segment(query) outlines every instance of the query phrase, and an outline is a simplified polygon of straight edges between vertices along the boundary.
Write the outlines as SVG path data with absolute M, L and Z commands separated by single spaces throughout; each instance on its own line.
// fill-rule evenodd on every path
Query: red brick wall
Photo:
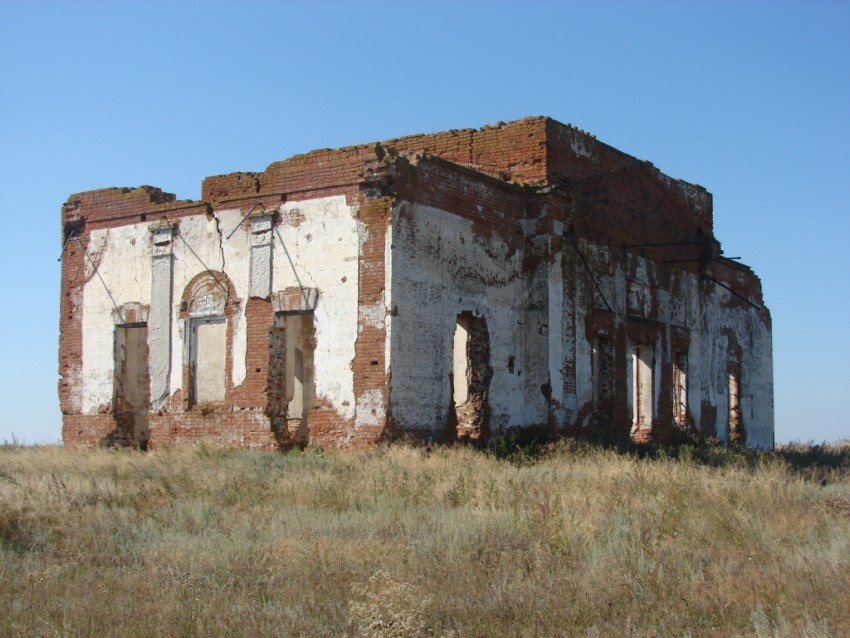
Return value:
M 63 255 L 60 307 L 59 364 L 59 375 L 58 390 L 61 410 L 64 415 L 79 413 L 81 403 L 82 337 L 82 289 L 85 282 L 85 247 L 87 242 L 85 237 L 81 244 L 72 239 L 66 245 Z M 69 429 L 68 434 L 75 438 L 76 429 Z
M 143 186 L 136 188 L 111 188 L 85 192 L 71 195 L 63 206 L 62 213 L 63 224 L 81 219 L 85 221 L 85 230 L 89 231 L 95 228 L 114 227 L 132 223 L 151 222 L 163 219 L 174 219 L 185 215 L 205 214 L 210 209 L 205 202 L 176 201 L 175 196 L 150 186 Z
M 385 151 L 377 143 L 339 149 L 315 151 L 270 164 L 263 173 L 234 173 L 205 178 L 202 187 L 202 200 L 214 202 L 226 202 L 247 199 L 255 199 L 277 194 L 279 199 L 306 199 L 341 193 L 355 194 L 365 175 L 367 162 L 379 160 Z
M 396 164 L 400 177 L 394 187 L 400 198 L 448 211 L 472 221 L 476 232 L 485 237 L 497 237 L 510 244 L 520 245 L 523 240 L 523 222 L 526 218 L 528 207 L 533 205 L 528 194 L 518 188 L 461 168 L 437 158 L 422 158 L 413 166 L 407 166 L 402 158 Z
M 713 262 L 707 270 L 708 276 L 730 288 L 740 296 L 734 296 L 729 300 L 730 305 L 748 305 L 746 299 L 758 306 L 762 306 L 763 302 L 761 283 L 760 279 L 755 275 L 749 267 L 732 261 L 721 260 Z
M 372 196 L 364 191 L 360 197 L 358 220 L 366 226 L 366 237 L 361 246 L 358 281 L 358 304 L 362 310 L 384 303 L 385 295 L 386 233 L 391 223 L 394 198 L 376 193 Z M 362 322 L 358 329 L 353 366 L 355 400 L 359 400 L 366 392 L 377 391 L 384 397 L 383 410 L 386 414 L 389 400 L 386 370 L 386 329 Z M 358 427 L 353 445 L 377 441 L 381 437 L 390 435 L 387 422 L 379 418 L 379 424 Z
M 246 376 L 241 384 L 233 388 L 231 395 L 231 402 L 235 407 L 248 408 L 259 406 L 264 406 L 268 405 L 270 349 L 270 337 L 269 332 L 274 320 L 272 304 L 269 299 L 249 298 L 246 304 L 245 315 L 247 336 L 246 353 Z
M 63 413 L 63 423 L 62 434 L 64 444 L 74 446 L 94 446 L 106 444 L 116 429 L 116 421 L 112 413 L 107 413 L 92 415 L 73 414 Z
M 150 439 L 149 448 L 160 448 L 178 445 L 195 445 L 202 444 L 212 447 L 233 448 L 242 447 L 255 449 L 276 450 L 278 445 L 262 408 L 242 409 L 220 405 L 208 410 L 195 410 L 172 412 L 151 413 L 149 417 Z
M 441 157 L 452 162 L 473 168 L 490 175 L 519 183 L 542 184 L 547 180 L 546 117 L 530 117 L 522 120 L 474 129 L 465 129 L 429 134 L 414 135 L 388 140 L 384 144 L 401 152 L 420 152 Z

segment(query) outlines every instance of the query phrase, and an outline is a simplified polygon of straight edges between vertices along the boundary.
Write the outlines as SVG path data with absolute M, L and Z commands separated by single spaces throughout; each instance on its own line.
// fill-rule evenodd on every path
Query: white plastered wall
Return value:
M 726 333 L 733 333 L 742 350 L 741 365 L 742 388 L 741 409 L 748 446 L 766 448 L 773 447 L 772 333 L 755 308 L 738 303 L 727 290 L 712 283 L 708 285 L 695 274 L 675 269 L 670 282 L 657 282 L 658 315 L 656 320 L 667 327 L 651 345 L 655 348 L 656 362 L 653 379 L 653 404 L 658 418 L 668 420 L 671 415 L 657 413 L 661 393 L 673 392 L 661 384 L 661 365 L 670 365 L 671 349 L 669 327 L 687 328 L 690 339 L 688 354 L 688 411 L 695 427 L 702 432 L 715 432 L 724 442 L 728 436 L 727 391 L 727 365 L 734 358 Z M 641 287 L 651 284 L 655 276 L 651 261 L 634 255 L 632 283 L 622 268 L 610 269 L 609 248 L 581 240 L 579 247 L 590 266 L 606 300 L 614 312 L 614 329 L 622 326 L 627 314 L 646 317 L 650 309 L 646 296 L 641 294 Z M 605 307 L 581 263 L 578 259 L 575 274 L 577 280 L 575 306 L 564 305 L 574 316 L 565 315 L 565 321 L 575 320 L 576 403 L 579 408 L 592 401 L 591 336 L 585 333 L 588 308 Z M 614 365 L 627 365 L 626 384 L 627 402 L 630 413 L 633 409 L 632 357 L 634 344 L 626 343 L 626 352 L 617 354 Z M 702 401 L 716 407 L 716 418 L 710 422 L 702 422 Z M 587 418 L 582 425 L 590 425 Z
M 181 218 L 173 244 L 173 274 L 172 331 L 170 393 L 182 388 L 183 378 L 183 366 L 189 351 L 184 347 L 188 325 L 179 318 L 180 305 L 185 289 L 196 276 L 209 270 L 224 273 L 230 280 L 237 298 L 242 302 L 235 307 L 232 317 L 232 384 L 237 387 L 244 379 L 246 374 L 245 356 L 246 346 L 245 303 L 248 291 L 250 250 L 248 232 L 241 227 L 227 240 L 227 235 L 240 224 L 243 214 L 239 209 L 217 211 L 214 216 L 197 215 Z
M 391 310 L 392 320 L 391 343 L 392 378 L 391 407 L 395 423 L 403 428 L 436 431 L 443 427 L 451 404 L 449 376 L 453 366 L 453 339 L 458 315 L 465 310 L 485 318 L 490 338 L 490 362 L 494 372 L 489 388 L 490 428 L 529 424 L 524 397 L 525 390 L 524 329 L 517 301 L 525 292 L 521 274 L 522 248 L 511 252 L 507 243 L 495 238 L 485 238 L 475 231 L 471 221 L 443 210 L 403 201 L 393 209 Z
M 615 331 L 623 326 L 627 294 L 627 278 L 623 269 L 612 269 L 609 248 L 579 239 L 578 249 L 593 273 L 596 283 L 591 280 L 583 261 L 577 255 L 572 245 L 565 248 L 573 258 L 574 270 L 565 273 L 565 277 L 574 277 L 576 282 L 574 298 L 564 304 L 564 325 L 572 321 L 575 338 L 574 349 L 564 353 L 564 366 L 569 362 L 570 357 L 574 357 L 575 381 L 575 395 L 565 398 L 567 404 L 573 406 L 574 414 L 582 413 L 582 407 L 592 403 L 593 394 L 592 342 L 595 335 L 587 333 L 589 315 L 594 308 L 612 312 L 612 326 Z M 631 361 L 631 350 L 627 348 L 627 352 L 614 352 L 614 364 L 622 360 Z M 587 427 L 591 424 L 591 414 L 584 409 L 585 416 L 578 426 Z M 631 406 L 631 377 L 627 376 L 627 400 Z M 617 347 L 613 341 L 611 347 Z M 567 419 L 571 416 L 568 412 Z
M 115 306 L 136 302 L 146 305 L 150 303 L 151 252 L 148 224 L 133 224 L 118 228 L 92 231 L 87 249 L 86 270 L 87 281 L 83 288 L 82 363 L 82 414 L 97 414 L 100 407 L 110 405 L 113 398 Z
M 732 294 L 719 286 L 713 286 L 712 292 L 704 296 L 703 306 L 700 316 L 704 332 L 699 336 L 699 355 L 701 365 L 695 370 L 701 375 L 698 380 L 701 395 L 717 408 L 715 423 L 699 423 L 700 429 L 708 431 L 713 429 L 721 440 L 728 441 L 728 363 L 733 362 L 740 363 L 741 414 L 747 445 L 751 447 L 772 448 L 774 444 L 773 431 L 774 416 L 773 409 L 772 342 L 771 333 L 754 308 L 744 307 L 737 303 L 730 305 Z M 740 362 L 731 351 L 732 345 L 726 333 L 733 333 L 742 352 Z M 689 402 L 692 397 L 691 387 L 688 389 Z M 690 350 L 694 351 L 693 336 Z
M 355 211 L 341 196 L 285 203 L 279 208 L 283 222 L 274 232 L 270 290 L 276 292 L 295 285 L 319 289 L 319 298 L 315 312 L 316 340 L 315 361 L 317 398 L 323 399 L 347 419 L 354 418 L 354 399 L 352 363 L 357 332 L 358 246 Z M 113 349 L 114 305 L 106 291 L 108 287 L 117 306 L 131 302 L 151 304 L 151 253 L 150 224 L 144 223 L 92 231 L 88 251 L 98 275 L 87 258 L 87 280 L 83 292 L 82 413 L 95 415 L 102 406 L 111 404 L 113 393 L 114 354 Z M 169 393 L 182 388 L 186 325 L 179 317 L 181 296 L 189 282 L 207 269 L 226 273 L 240 301 L 232 317 L 233 348 L 232 385 L 237 386 L 245 379 L 247 339 L 245 309 L 250 283 L 250 222 L 243 221 L 243 212 L 238 209 L 216 211 L 215 216 L 199 215 L 181 217 L 173 240 L 170 368 Z
M 359 250 L 356 208 L 348 205 L 343 195 L 309 200 L 289 202 L 280 206 L 282 223 L 276 227 L 273 240 L 272 291 L 276 292 L 296 286 L 318 289 L 319 295 L 314 315 L 316 346 L 314 353 L 315 397 L 333 407 L 342 418 L 348 420 L 354 418 L 355 408 L 353 363 L 358 325 L 358 260 Z

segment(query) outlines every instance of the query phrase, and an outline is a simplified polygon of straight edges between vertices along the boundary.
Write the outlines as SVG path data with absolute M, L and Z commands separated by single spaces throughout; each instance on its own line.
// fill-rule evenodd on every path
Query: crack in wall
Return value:
M 141 288 L 141 284 L 139 280 L 139 269 L 141 264 L 141 260 L 137 253 L 135 260 L 134 258 L 133 278 L 136 285 L 137 290 Z
M 226 268 L 226 263 L 224 247 L 224 237 L 221 228 L 221 221 L 217 215 L 213 211 L 212 215 L 216 228 L 216 232 L 218 236 L 218 244 L 220 252 L 221 264 L 221 272 L 227 275 Z
M 308 280 L 312 287 L 316 287 L 317 285 L 315 280 L 309 271 L 301 263 L 300 255 L 301 253 L 299 237 L 298 233 L 296 233 L 295 240 L 295 261 L 293 265 L 293 271 L 296 267 L 301 269 L 301 273 L 304 279 Z M 309 238 L 306 242 L 309 243 Z
M 304 287 L 300 279 L 296 268 L 296 264 L 293 260 L 292 256 L 286 246 L 279 228 L 275 225 L 274 230 L 281 244 L 283 250 L 294 276 L 299 288 L 304 292 Z M 307 302 L 306 296 L 304 297 L 305 303 Z

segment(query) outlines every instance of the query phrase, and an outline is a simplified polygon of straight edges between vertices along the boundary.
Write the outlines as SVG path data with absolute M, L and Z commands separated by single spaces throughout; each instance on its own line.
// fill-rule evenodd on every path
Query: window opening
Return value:
M 292 419 L 302 419 L 305 415 L 305 409 L 309 403 L 308 399 L 307 368 L 312 368 L 313 351 L 310 341 L 312 337 L 313 319 L 312 314 L 286 315 L 285 322 L 286 348 L 285 365 L 286 399 L 288 403 L 287 416 Z
M 469 333 L 466 324 L 468 322 L 459 317 L 456 325 L 453 342 L 453 397 L 455 405 L 458 406 L 465 404 L 468 399 L 470 364 L 468 348 L 469 342 Z
M 476 316 L 467 311 L 458 315 L 453 338 L 453 360 L 451 376 L 451 388 L 457 436 L 465 439 L 479 440 L 486 436 L 489 416 L 488 399 L 489 384 L 493 374 L 490 364 L 490 355 L 489 334 L 485 318 Z
M 271 334 L 269 378 L 270 384 L 270 412 L 275 422 L 278 434 L 283 442 L 306 443 L 308 438 L 308 418 L 315 396 L 314 367 L 315 338 L 314 333 L 314 313 L 305 311 L 285 311 L 276 314 L 275 327 Z
M 114 406 L 113 410 L 118 433 L 124 443 L 138 446 L 145 450 L 149 439 L 148 416 L 150 408 L 150 386 L 148 352 L 148 331 L 147 324 L 127 324 L 115 326 L 114 343 L 115 362 L 114 373 Z
M 741 399 L 740 386 L 740 369 L 737 364 L 733 363 L 729 365 L 728 374 L 728 414 L 729 436 L 730 442 L 745 443 L 745 436 L 743 428 L 740 400 Z
M 191 318 L 190 370 L 191 378 L 192 404 L 225 401 L 226 389 L 226 320 L 222 317 Z
M 685 426 L 687 422 L 688 405 L 687 404 L 687 352 L 678 350 L 673 352 L 673 414 L 674 422 L 680 426 Z
M 633 400 L 634 426 L 641 428 L 651 428 L 653 417 L 653 376 L 654 360 L 652 347 L 647 345 L 635 346 L 633 357 Z
M 593 338 L 592 347 L 592 369 L 593 411 L 598 416 L 609 416 L 613 391 L 613 357 L 610 339 L 606 336 L 598 335 Z

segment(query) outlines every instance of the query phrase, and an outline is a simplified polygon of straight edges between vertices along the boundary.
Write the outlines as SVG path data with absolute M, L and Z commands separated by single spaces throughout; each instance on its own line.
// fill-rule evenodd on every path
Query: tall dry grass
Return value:
M 172 450 L 150 452 L 0 447 L 0 636 L 485 636 L 814 636 L 850 636 L 850 449 L 793 447 L 779 454 L 733 453 L 717 447 L 684 447 L 669 455 L 641 458 L 576 443 L 563 443 L 530 456 L 519 453 L 506 460 L 470 449 L 387 447 L 367 453 L 277 455 L 269 453 Z

